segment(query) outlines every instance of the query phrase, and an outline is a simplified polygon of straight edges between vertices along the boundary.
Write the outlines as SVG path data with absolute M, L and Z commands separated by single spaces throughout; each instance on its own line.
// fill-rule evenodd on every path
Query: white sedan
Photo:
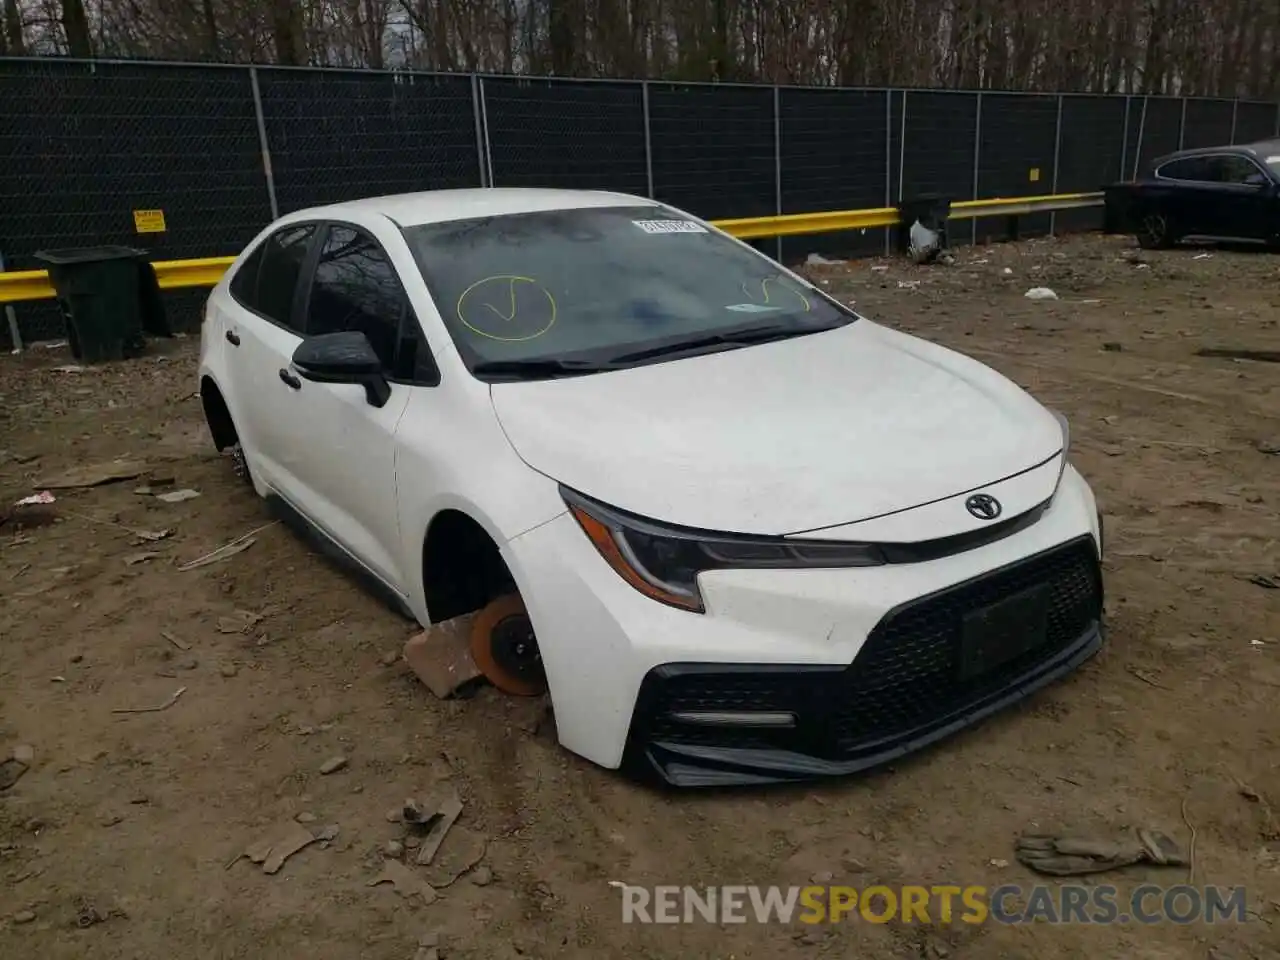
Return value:
M 684 786 L 753 783 L 850 773 L 894 759 L 984 717 L 1071 671 L 1102 645 L 1101 519 L 1089 486 L 1069 463 L 1067 422 L 994 371 L 967 357 L 872 323 L 787 269 L 699 219 L 655 201 L 606 192 L 491 189 L 432 192 L 349 202 L 287 215 L 261 232 L 211 293 L 204 318 L 199 372 L 204 408 L 217 447 L 234 452 L 253 486 L 405 613 L 424 625 L 476 611 L 472 652 L 494 684 L 513 693 L 550 692 L 560 744 L 592 761 Z

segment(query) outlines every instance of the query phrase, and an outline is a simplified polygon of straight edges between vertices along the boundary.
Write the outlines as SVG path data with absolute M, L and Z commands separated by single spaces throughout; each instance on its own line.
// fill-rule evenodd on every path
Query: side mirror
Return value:
M 343 331 L 306 338 L 300 343 L 293 354 L 292 363 L 303 378 L 317 383 L 342 383 L 357 384 L 364 387 L 368 404 L 380 408 L 386 404 L 390 396 L 390 387 L 383 374 L 381 362 L 364 333 L 356 331 Z

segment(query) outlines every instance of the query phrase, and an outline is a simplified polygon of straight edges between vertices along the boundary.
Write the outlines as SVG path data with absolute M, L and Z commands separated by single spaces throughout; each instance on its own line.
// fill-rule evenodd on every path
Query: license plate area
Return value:
M 962 619 L 959 672 L 961 679 L 969 679 L 997 669 L 1045 643 L 1048 631 L 1049 585 L 1042 584 L 1027 589 L 986 607 L 969 612 Z

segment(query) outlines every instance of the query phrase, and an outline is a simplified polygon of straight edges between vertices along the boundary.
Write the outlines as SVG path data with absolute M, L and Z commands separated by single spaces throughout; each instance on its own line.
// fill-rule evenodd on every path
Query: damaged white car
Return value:
M 490 189 L 433 192 L 345 203 L 284 216 L 253 241 L 210 295 L 202 330 L 200 390 L 215 443 L 238 454 L 253 485 L 423 625 L 475 611 L 474 659 L 497 686 L 519 694 L 549 689 L 560 743 L 591 761 L 681 785 L 752 783 L 851 773 L 898 757 L 980 719 L 1074 669 L 1102 644 L 1101 520 L 1089 487 L 1069 463 L 1066 421 L 981 363 L 866 320 L 792 272 L 691 215 L 643 198 L 599 192 Z

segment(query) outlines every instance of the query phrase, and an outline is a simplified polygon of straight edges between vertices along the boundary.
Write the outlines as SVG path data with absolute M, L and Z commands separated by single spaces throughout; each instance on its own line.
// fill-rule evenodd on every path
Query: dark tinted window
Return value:
M 1258 184 L 1265 183 L 1267 178 L 1256 164 L 1246 157 L 1237 155 L 1225 155 L 1212 158 L 1211 167 L 1214 181 L 1233 184 Z
M 1157 171 L 1158 175 L 1165 178 L 1195 181 L 1210 181 L 1214 178 L 1210 174 L 1208 158 L 1192 157 L 1171 161 L 1161 166 Z
M 230 285 L 230 291 L 236 300 L 248 308 L 257 309 L 256 298 L 257 281 L 265 244 L 258 246 L 243 263 L 231 280 Z
M 260 314 L 290 329 L 295 329 L 291 319 L 295 292 L 310 240 L 315 231 L 314 223 L 286 227 L 271 236 L 264 245 L 255 299 L 250 305 Z
M 364 333 L 389 374 L 398 378 L 432 381 L 430 358 L 422 341 L 421 334 L 394 266 L 375 239 L 362 231 L 343 225 L 332 225 L 329 230 L 318 260 L 308 302 L 307 333 L 313 335 L 345 331 L 358 331 Z
M 658 206 L 547 211 L 409 227 L 404 232 L 445 322 L 466 362 L 552 360 L 574 355 L 605 358 L 654 345 L 719 336 L 746 328 L 811 332 L 850 322 L 855 316 L 806 283 L 786 275 L 776 263 L 677 213 Z

